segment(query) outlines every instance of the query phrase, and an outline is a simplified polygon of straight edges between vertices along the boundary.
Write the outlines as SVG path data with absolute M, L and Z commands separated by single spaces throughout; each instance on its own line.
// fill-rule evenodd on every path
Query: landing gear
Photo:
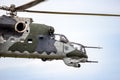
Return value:
M 45 58 L 40 59 L 45 62 L 47 59 Z
M 50 61 L 54 59 L 45 58 L 40 59 L 45 62 L 46 61 Z

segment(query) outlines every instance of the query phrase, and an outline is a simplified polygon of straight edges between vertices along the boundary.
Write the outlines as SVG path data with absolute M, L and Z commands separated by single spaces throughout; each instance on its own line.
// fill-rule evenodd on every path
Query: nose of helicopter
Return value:
M 88 58 L 87 54 L 78 50 L 75 50 L 66 54 L 67 57 L 73 57 L 84 58 Z

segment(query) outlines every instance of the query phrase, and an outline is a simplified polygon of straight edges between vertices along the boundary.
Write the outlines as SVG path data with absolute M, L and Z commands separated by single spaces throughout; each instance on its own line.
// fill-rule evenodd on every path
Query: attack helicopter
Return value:
M 4 15 L 0 16 L 0 57 L 6 57 L 25 58 L 38 58 L 42 60 L 43 61 L 59 60 L 63 60 L 66 65 L 78 68 L 81 66 L 79 63 L 83 63 L 88 62 L 93 63 L 97 63 L 97 61 L 90 61 L 88 60 L 88 56 L 86 52 L 86 48 L 92 48 L 101 49 L 101 47 L 97 47 L 85 46 L 81 44 L 69 41 L 65 35 L 61 34 L 55 34 L 54 31 L 55 31 L 54 27 L 42 24 L 36 23 L 31 23 L 33 22 L 32 18 L 19 17 L 17 16 L 17 12 L 26 12 L 37 13 L 52 14 L 56 14 L 75 15 L 85 15 L 104 16 L 120 16 L 120 15 L 112 14 L 104 14 L 88 13 L 84 13 L 66 12 L 59 12 L 45 11 L 41 11 L 27 10 L 27 9 L 40 3 L 46 1 L 44 0 L 33 0 L 33 1 L 17 7 L 13 4 L 10 7 L 6 6 L 0 6 L 1 11 L 2 10 L 9 11 L 9 15 Z M 78 48 L 74 47 L 76 46 L 80 47 Z

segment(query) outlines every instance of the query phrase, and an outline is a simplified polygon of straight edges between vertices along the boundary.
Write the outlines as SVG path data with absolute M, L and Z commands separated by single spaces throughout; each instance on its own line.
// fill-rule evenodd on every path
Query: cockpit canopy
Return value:
M 54 34 L 54 39 L 61 42 L 66 43 L 70 42 L 69 41 L 64 35 L 60 34 Z
M 72 46 L 81 52 L 85 54 L 86 54 L 86 52 L 85 47 L 81 44 L 73 42 L 70 42 L 71 47 Z
M 73 42 L 69 42 L 69 41 L 66 36 L 65 36 L 61 34 L 54 34 L 54 39 L 61 42 L 70 44 L 71 46 L 83 53 L 86 54 L 86 52 L 85 47 L 81 44 Z

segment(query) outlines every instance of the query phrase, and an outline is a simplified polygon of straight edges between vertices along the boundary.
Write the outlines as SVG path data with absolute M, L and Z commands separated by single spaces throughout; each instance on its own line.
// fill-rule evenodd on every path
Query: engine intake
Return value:
M 0 19 L 0 32 L 6 33 L 10 32 L 11 33 L 23 33 L 26 29 L 27 27 L 25 22 L 23 21 L 17 21 L 13 18 L 8 16 L 3 15 Z
M 15 31 L 20 32 L 18 33 L 22 33 L 26 30 L 26 26 L 25 23 L 21 22 L 17 22 L 15 25 Z

